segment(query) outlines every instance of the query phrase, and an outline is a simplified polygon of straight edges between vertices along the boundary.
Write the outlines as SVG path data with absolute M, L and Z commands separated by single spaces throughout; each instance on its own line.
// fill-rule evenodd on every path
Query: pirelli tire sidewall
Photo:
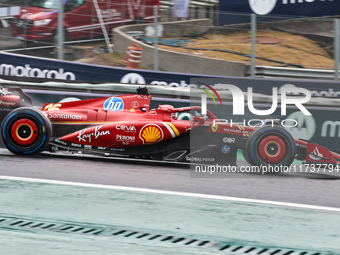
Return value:
M 245 153 L 247 157 L 246 159 L 249 164 L 257 166 L 264 165 L 281 166 L 290 166 L 293 162 L 295 158 L 296 151 L 294 139 L 290 133 L 282 127 L 276 126 L 273 127 L 269 126 L 265 126 L 255 130 L 252 133 L 247 141 L 246 146 Z M 271 146 L 271 144 L 279 148 L 270 148 L 274 151 L 271 156 L 266 150 L 265 147 Z M 266 156 L 269 154 L 269 157 Z M 265 157 L 262 155 L 266 155 Z
M 50 122 L 44 113 L 38 110 L 32 108 L 26 107 L 22 107 L 16 109 L 9 113 L 3 121 L 1 125 L 1 135 L 2 141 L 5 147 L 10 151 L 15 154 L 20 155 L 29 155 L 36 154 L 46 149 L 49 143 L 52 133 L 52 127 Z

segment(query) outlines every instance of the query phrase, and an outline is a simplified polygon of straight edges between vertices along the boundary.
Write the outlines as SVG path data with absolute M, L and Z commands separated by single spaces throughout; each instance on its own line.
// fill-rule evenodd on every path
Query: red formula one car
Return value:
M 276 125 L 268 125 L 257 128 L 244 126 L 237 124 L 216 123 L 217 118 L 209 110 L 204 117 L 199 106 L 176 108 L 170 105 L 161 105 L 156 109 L 149 109 L 151 97 L 146 88 L 139 88 L 136 95 L 132 94 L 83 100 L 71 102 L 45 104 L 41 110 L 33 109 L 31 99 L 18 88 L 6 88 L 0 90 L 0 102 L 1 134 L 3 145 L 14 154 L 25 155 L 35 154 L 44 151 L 66 150 L 71 151 L 82 151 L 93 154 L 98 153 L 109 156 L 119 156 L 167 161 L 206 163 L 220 163 L 228 165 L 236 165 L 237 150 L 242 150 L 245 159 L 252 165 L 279 165 L 290 166 L 295 158 L 308 163 L 336 165 L 340 163 L 340 155 L 312 142 L 293 138 L 284 128 Z M 177 115 L 183 112 L 191 112 L 191 120 L 177 120 Z

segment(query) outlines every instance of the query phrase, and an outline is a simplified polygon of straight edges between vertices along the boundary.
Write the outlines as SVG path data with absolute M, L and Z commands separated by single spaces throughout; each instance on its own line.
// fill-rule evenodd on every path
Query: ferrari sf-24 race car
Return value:
M 310 164 L 331 164 L 335 165 L 340 163 L 340 155 L 310 141 L 299 139 L 294 139 L 290 133 L 282 127 L 277 125 L 265 125 L 258 128 L 228 123 L 218 123 L 215 115 L 209 111 L 204 116 L 199 106 L 176 108 L 170 105 L 160 105 L 155 109 L 150 109 L 151 96 L 146 88 L 137 88 L 137 94 L 131 94 L 61 103 L 47 103 L 39 110 L 33 107 L 32 101 L 20 88 L 14 87 L 0 89 L 0 106 L 1 136 L 4 146 L 14 154 L 23 155 L 30 155 L 45 151 L 63 150 L 115 156 L 166 161 L 189 162 L 195 158 L 195 163 L 212 163 L 211 160 L 228 165 L 236 165 L 237 155 L 237 150 L 242 150 L 243 156 L 250 165 L 279 165 L 290 166 L 295 158 Z M 178 113 L 189 112 L 192 119 L 182 120 L 177 118 Z M 196 162 L 200 158 L 203 162 Z

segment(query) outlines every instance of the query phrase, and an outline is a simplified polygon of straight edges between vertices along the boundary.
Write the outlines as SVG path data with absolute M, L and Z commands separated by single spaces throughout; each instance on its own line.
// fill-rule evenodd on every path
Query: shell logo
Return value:
M 139 135 L 144 144 L 152 143 L 156 143 L 160 141 L 164 138 L 164 135 L 162 130 L 158 125 L 154 124 L 146 124 L 141 130 Z

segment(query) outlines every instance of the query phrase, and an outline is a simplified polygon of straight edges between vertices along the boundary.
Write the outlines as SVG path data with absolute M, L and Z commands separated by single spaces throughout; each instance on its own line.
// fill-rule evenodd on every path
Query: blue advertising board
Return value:
M 72 62 L 26 56 L 0 52 L 0 78 L 11 80 L 32 81 L 36 82 L 57 81 L 70 82 L 109 83 L 150 84 L 154 85 L 176 87 L 184 87 L 195 86 L 201 82 L 212 84 L 218 83 L 235 85 L 243 91 L 247 91 L 249 86 L 253 88 L 254 93 L 272 94 L 272 87 L 293 86 L 304 88 L 310 90 L 313 96 L 336 98 L 340 98 L 340 86 L 338 82 L 317 80 L 298 80 L 270 79 L 239 77 L 227 77 L 207 75 L 203 75 L 141 70 L 76 63 Z
M 237 23 L 241 22 L 245 20 L 245 16 L 236 16 L 230 17 L 230 12 L 245 13 L 253 13 L 259 15 L 265 15 L 272 16 L 276 15 L 283 16 L 314 17 L 336 15 L 340 14 L 340 1 L 332 0 L 239 0 L 235 1 L 219 1 L 220 21 L 220 25 L 224 24 Z M 229 14 L 225 13 L 229 11 Z
M 216 76 L 202 75 L 186 74 L 166 72 L 148 71 L 144 70 L 123 68 L 78 63 L 67 61 L 62 61 L 50 59 L 0 52 L 0 77 L 4 79 L 31 81 L 49 81 L 53 80 L 79 82 L 85 81 L 86 82 L 102 83 L 104 82 L 117 83 L 150 84 L 177 87 L 185 87 L 189 86 L 190 80 L 191 77 L 204 78 Z

